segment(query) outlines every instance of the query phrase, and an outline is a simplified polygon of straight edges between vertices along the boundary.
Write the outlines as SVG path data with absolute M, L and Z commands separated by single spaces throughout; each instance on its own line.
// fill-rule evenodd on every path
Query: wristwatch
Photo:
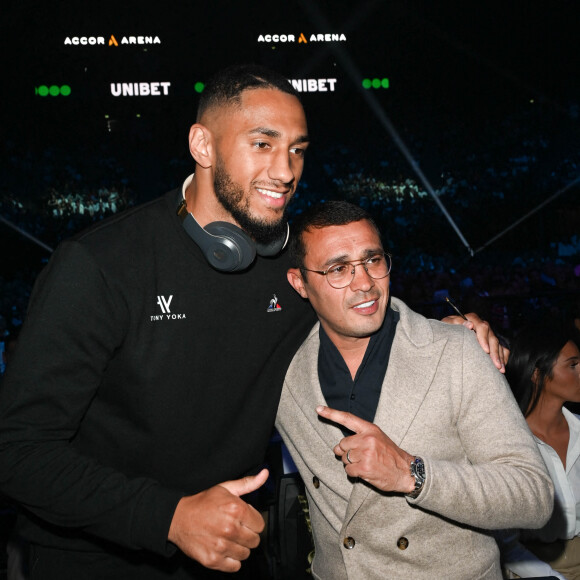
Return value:
M 415 457 L 410 466 L 410 472 L 415 481 L 415 486 L 414 490 L 406 495 L 409 497 L 414 499 L 418 497 L 423 487 L 426 478 L 424 462 L 421 457 Z

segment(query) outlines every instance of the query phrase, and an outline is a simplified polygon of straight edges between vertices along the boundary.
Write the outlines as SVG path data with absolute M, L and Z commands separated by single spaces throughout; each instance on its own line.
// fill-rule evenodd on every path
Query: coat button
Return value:
M 354 548 L 355 546 L 355 542 L 354 538 L 350 537 L 346 537 L 343 541 L 344 547 L 349 550 Z
M 312 479 L 315 489 L 318 489 L 320 486 L 320 481 L 318 477 L 317 476 L 313 476 L 313 479 Z
M 409 544 L 408 538 L 402 537 L 397 540 L 397 547 L 401 550 L 406 550 Z

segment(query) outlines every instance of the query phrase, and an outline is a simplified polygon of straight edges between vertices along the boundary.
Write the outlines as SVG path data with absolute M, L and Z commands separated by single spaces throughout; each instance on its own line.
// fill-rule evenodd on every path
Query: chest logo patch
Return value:
M 277 312 L 281 312 L 282 311 L 282 307 L 278 304 L 278 299 L 276 295 L 277 294 L 273 294 L 273 298 L 270 301 L 267 311 L 269 313 Z
M 161 311 L 161 314 L 150 315 L 151 322 L 159 321 L 164 320 L 179 320 L 186 319 L 186 313 L 179 313 L 179 314 L 171 312 L 171 303 L 173 299 L 173 295 L 170 295 L 167 297 L 163 295 L 158 295 L 156 302 Z

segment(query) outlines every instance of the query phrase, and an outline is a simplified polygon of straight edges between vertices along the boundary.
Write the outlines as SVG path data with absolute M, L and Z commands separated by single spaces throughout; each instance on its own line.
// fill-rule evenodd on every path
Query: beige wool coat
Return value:
M 553 503 L 553 486 L 531 434 L 505 380 L 479 346 L 474 333 L 463 327 L 429 320 L 409 309 L 404 303 L 393 297 L 390 304 L 400 315 L 374 422 L 401 448 L 424 459 L 427 479 L 419 498 L 412 500 L 399 493 L 383 493 L 360 480 L 350 480 L 332 450 L 343 436 L 338 426 L 320 421 L 314 408 L 325 403 L 318 380 L 317 361 L 319 346 L 318 323 L 293 359 L 286 376 L 276 424 L 305 482 L 315 542 L 315 556 L 312 568 L 314 578 L 328 580 L 393 580 L 414 578 L 459 580 L 501 579 L 498 547 L 489 531 L 499 528 L 538 528 L 549 518 Z

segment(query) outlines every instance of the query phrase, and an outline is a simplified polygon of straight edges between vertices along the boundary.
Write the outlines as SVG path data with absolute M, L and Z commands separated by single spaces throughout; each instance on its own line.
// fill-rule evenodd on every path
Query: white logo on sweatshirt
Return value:
M 153 315 L 149 316 L 151 321 L 171 320 L 179 320 L 186 319 L 186 314 L 184 313 L 178 314 L 172 313 L 170 308 L 173 297 L 173 295 L 166 297 L 162 295 L 157 295 L 157 304 L 161 310 L 162 314 Z

